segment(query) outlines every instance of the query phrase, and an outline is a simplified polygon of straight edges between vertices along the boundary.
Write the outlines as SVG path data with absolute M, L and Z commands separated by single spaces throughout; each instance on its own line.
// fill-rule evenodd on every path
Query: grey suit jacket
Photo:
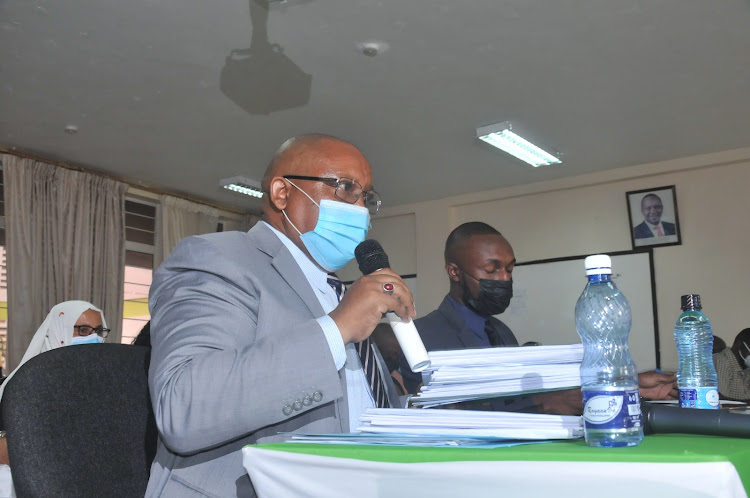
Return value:
M 241 448 L 247 444 L 281 441 L 280 432 L 348 433 L 348 413 L 344 372 L 337 371 L 323 332 L 314 318 L 325 315 L 320 303 L 292 255 L 269 228 L 261 222 L 247 233 L 229 232 L 186 238 L 155 273 L 149 299 L 152 322 L 152 359 L 149 374 L 149 386 L 160 437 L 146 496 L 179 497 L 256 496 L 242 463 Z

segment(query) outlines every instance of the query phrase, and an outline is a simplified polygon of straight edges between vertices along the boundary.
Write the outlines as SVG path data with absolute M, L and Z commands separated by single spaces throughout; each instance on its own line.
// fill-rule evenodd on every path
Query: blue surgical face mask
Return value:
M 92 344 L 98 344 L 103 342 L 105 339 L 97 334 L 90 334 L 87 336 L 75 336 L 72 338 L 71 345 Z
M 314 260 L 327 271 L 334 271 L 342 268 L 354 258 L 354 250 L 366 237 L 370 224 L 370 216 L 367 208 L 347 203 L 324 199 L 318 204 L 305 192 L 290 181 L 292 185 L 308 197 L 319 209 L 318 221 L 314 230 L 303 234 L 291 221 L 282 209 L 283 214 L 287 220 L 300 235 L 301 240 Z

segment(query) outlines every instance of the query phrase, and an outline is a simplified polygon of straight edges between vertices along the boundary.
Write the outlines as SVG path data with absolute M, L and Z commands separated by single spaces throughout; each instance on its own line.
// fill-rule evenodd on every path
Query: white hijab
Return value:
M 88 302 L 82 301 L 65 301 L 54 306 L 36 332 L 19 365 L 6 379 L 0 387 L 0 400 L 8 382 L 24 363 L 41 353 L 71 344 L 74 331 L 73 327 L 83 313 L 90 309 L 100 313 L 103 327 L 107 327 L 103 313 L 100 309 Z

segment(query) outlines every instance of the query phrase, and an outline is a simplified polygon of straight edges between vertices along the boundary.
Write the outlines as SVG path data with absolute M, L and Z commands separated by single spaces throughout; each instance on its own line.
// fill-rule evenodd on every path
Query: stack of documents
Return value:
M 581 438 L 583 434 L 581 417 L 502 412 L 432 409 L 373 409 L 367 410 L 361 417 L 358 433 L 329 435 L 293 434 L 291 441 L 341 444 L 369 444 L 419 446 L 469 446 L 492 447 L 525 442 Z
M 420 393 L 410 400 L 414 406 L 430 407 L 473 400 L 493 398 L 580 387 L 580 367 L 583 351 L 581 344 L 570 345 L 515 347 L 437 351 L 429 353 L 432 363 L 422 374 L 425 381 Z

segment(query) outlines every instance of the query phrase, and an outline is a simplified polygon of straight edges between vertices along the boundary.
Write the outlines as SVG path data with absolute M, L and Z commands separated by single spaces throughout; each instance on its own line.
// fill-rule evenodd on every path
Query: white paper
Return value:
M 580 364 L 583 354 L 582 344 L 573 345 L 493 348 L 461 350 L 437 351 L 430 353 L 432 364 L 423 373 L 424 385 L 419 394 L 411 398 L 412 405 L 430 407 L 459 402 L 518 395 L 580 387 Z
M 582 438 L 583 434 L 581 417 L 507 412 L 496 412 L 465 410 L 423 409 L 373 409 L 366 410 L 361 416 L 357 434 L 291 434 L 292 442 L 311 442 L 331 444 L 371 444 L 417 446 L 466 446 L 493 447 L 510 443 Z

